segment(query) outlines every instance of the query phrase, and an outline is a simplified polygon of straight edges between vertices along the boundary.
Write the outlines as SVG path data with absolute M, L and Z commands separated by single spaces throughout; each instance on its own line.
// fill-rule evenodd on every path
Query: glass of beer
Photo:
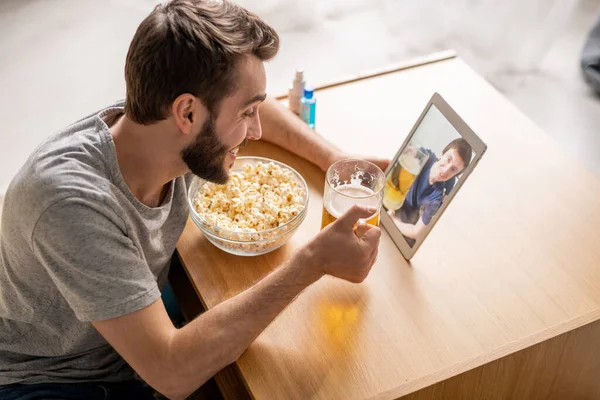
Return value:
M 325 184 L 322 217 L 322 229 L 335 221 L 355 204 L 371 207 L 377 210 L 372 216 L 363 221 L 377 227 L 379 223 L 379 216 L 385 183 L 385 175 L 379 167 L 368 161 L 352 159 L 345 159 L 332 164 L 327 171 Z
M 422 148 L 410 143 L 409 144 L 389 173 L 386 181 L 383 199 L 383 204 L 386 209 L 394 211 L 400 209 L 403 204 L 407 194 L 416 179 L 429 159 L 429 154 Z

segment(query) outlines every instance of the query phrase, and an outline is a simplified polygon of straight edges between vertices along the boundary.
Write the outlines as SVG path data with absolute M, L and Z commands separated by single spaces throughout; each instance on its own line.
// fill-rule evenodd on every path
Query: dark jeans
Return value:
M 122 400 L 136 399 L 145 400 L 155 400 L 154 391 L 142 381 L 132 380 L 134 381 L 120 382 L 116 383 L 110 382 L 82 383 L 48 383 L 29 385 L 16 385 L 0 386 L 0 399 L 5 400 Z
M 414 225 L 417 223 L 420 217 L 420 213 L 418 209 L 411 209 L 403 205 L 400 209 L 396 211 L 397 216 L 399 217 L 402 222 Z M 411 248 L 413 247 L 416 242 L 417 241 L 413 239 L 402 235 Z

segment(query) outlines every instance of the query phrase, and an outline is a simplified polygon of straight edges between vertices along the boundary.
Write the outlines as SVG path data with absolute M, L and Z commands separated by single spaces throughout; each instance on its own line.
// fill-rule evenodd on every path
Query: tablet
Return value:
M 381 216 L 381 223 L 405 258 L 410 259 L 421 245 L 474 169 L 487 149 L 486 145 L 469 127 L 439 94 L 435 93 L 428 103 L 401 147 L 385 172 L 385 183 Z

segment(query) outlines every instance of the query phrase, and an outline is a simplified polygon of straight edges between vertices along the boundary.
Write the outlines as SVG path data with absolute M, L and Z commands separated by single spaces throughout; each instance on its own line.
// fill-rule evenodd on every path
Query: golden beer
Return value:
M 324 202 L 322 214 L 322 229 L 334 222 L 354 205 L 357 204 L 373 207 L 379 209 L 379 199 L 372 190 L 359 184 L 349 184 L 336 187 L 337 192 Z M 365 222 L 374 226 L 379 226 L 379 211 Z
M 406 196 L 420 172 L 422 168 L 418 160 L 407 155 L 402 155 L 397 163 L 387 177 L 384 191 L 383 204 L 388 210 L 398 210 L 403 204 Z

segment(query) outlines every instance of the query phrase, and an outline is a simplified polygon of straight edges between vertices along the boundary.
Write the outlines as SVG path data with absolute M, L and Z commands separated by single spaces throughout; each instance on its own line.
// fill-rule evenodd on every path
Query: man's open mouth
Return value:
M 232 156 L 236 156 L 241 147 L 245 147 L 247 143 L 247 139 L 243 139 L 245 140 L 237 146 L 231 149 L 229 152 Z

